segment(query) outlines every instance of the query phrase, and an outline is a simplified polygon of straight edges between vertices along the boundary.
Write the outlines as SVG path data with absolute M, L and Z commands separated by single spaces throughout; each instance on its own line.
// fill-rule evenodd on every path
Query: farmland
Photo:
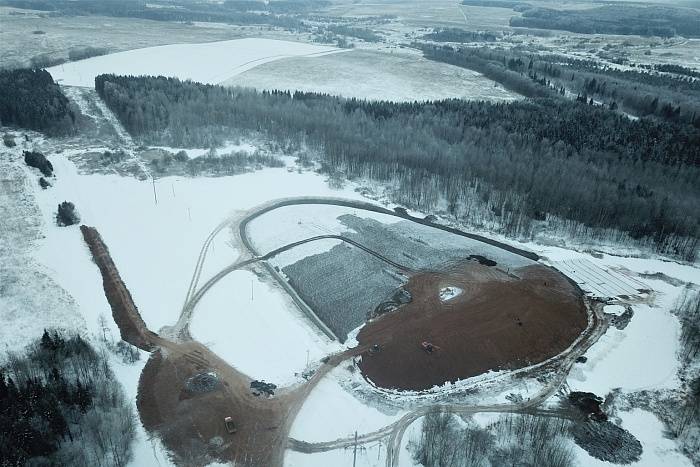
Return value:
M 399 101 L 432 100 L 457 97 L 470 99 L 499 101 L 517 99 L 516 95 L 475 72 L 428 61 L 411 53 L 398 49 L 389 53 L 366 50 L 356 50 L 340 55 L 333 54 L 315 58 L 298 57 L 281 59 L 272 63 L 267 63 L 242 73 L 224 82 L 223 85 L 251 87 L 262 90 L 270 89 L 312 91 L 357 98 Z M 364 77 L 359 83 L 355 77 L 359 75 Z

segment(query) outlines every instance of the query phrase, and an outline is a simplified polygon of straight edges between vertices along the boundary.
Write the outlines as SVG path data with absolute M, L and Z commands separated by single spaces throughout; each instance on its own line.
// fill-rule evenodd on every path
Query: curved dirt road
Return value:
M 338 440 L 326 443 L 306 443 L 288 438 L 293 421 L 311 391 L 324 376 L 343 361 L 367 351 L 367 347 L 357 347 L 329 357 L 306 383 L 294 388 L 283 388 L 273 399 L 257 398 L 249 390 L 250 379 L 188 336 L 187 326 L 196 305 L 206 292 L 222 277 L 234 270 L 260 261 L 284 288 L 286 283 L 265 260 L 300 244 L 324 238 L 335 238 L 349 243 L 395 266 L 404 267 L 391 262 L 378 253 L 339 235 L 325 235 L 302 240 L 259 255 L 247 236 L 247 225 L 251 220 L 278 207 L 303 204 L 328 204 L 367 210 L 406 219 L 504 248 L 511 252 L 536 260 L 536 255 L 478 236 L 462 232 L 365 202 L 326 198 L 296 198 L 271 202 L 253 209 L 244 215 L 233 216 L 218 225 L 206 239 L 199 256 L 178 324 L 175 340 L 166 339 L 149 331 L 134 306 L 117 321 L 143 340 L 153 353 L 140 379 L 138 405 L 145 426 L 161 436 L 166 446 L 182 459 L 197 465 L 192 453 L 201 451 L 210 458 L 234 462 L 238 465 L 282 465 L 286 448 L 317 452 L 350 445 L 355 440 Z M 589 314 L 589 326 L 571 347 L 561 354 L 539 365 L 553 365 L 557 367 L 557 377 L 534 398 L 520 403 L 485 406 L 427 404 L 412 411 L 391 425 L 359 437 L 366 442 L 388 438 L 387 466 L 396 467 L 402 437 L 408 426 L 418 418 L 436 409 L 459 413 L 494 412 L 520 412 L 535 408 L 558 390 L 573 363 L 605 330 L 604 322 L 596 314 Z M 227 226 L 232 226 L 244 248 L 240 260 L 216 274 L 198 288 L 207 252 L 214 237 Z M 203 394 L 191 394 L 186 389 L 185 383 L 191 376 L 214 370 L 222 384 L 219 389 Z M 236 435 L 227 434 L 220 419 L 226 413 L 236 414 L 239 429 Z M 116 267 L 112 265 L 113 270 L 102 274 L 105 284 L 117 276 Z M 222 444 L 203 443 L 213 439 L 222 439 Z M 123 295 L 131 298 L 122 282 Z M 115 321 L 120 312 L 115 310 Z

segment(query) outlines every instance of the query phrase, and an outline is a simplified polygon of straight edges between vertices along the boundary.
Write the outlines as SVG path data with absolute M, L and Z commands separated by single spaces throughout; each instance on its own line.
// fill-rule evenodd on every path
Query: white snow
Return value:
M 300 56 L 315 56 L 342 51 L 336 48 L 296 42 L 257 38 L 246 38 L 233 40 L 195 44 L 176 44 L 138 49 L 95 57 L 47 68 L 55 80 L 63 85 L 87 87 L 94 87 L 94 80 L 97 75 L 113 73 L 119 75 L 159 75 L 210 84 L 217 84 L 261 64 L 287 57 Z
M 55 199 L 74 201 L 84 223 L 96 227 L 103 237 L 121 274 L 149 328 L 157 332 L 164 326 L 174 324 L 179 314 L 201 246 L 211 231 L 236 210 L 249 208 L 275 198 L 305 195 L 359 197 L 350 189 L 340 192 L 331 190 L 318 174 L 290 172 L 282 168 L 244 174 L 232 177 L 200 178 L 167 177 L 156 181 L 158 203 L 155 204 L 151 181 L 144 181 L 112 175 L 78 175 L 75 165 L 63 155 L 50 156 L 57 175 L 55 186 L 41 195 L 47 217 L 55 208 Z M 214 247 L 207 256 L 202 282 L 219 269 L 234 262 L 238 254 L 228 243 L 227 231 L 222 231 L 215 240 Z M 83 248 L 77 229 L 67 229 L 73 231 L 74 248 Z M 65 268 L 61 275 L 70 275 Z M 101 285 L 96 292 L 102 294 Z
M 603 309 L 604 313 L 613 315 L 617 316 L 621 316 L 626 310 L 624 306 L 620 305 L 606 305 Z
M 251 154 L 255 152 L 257 148 L 253 145 L 249 143 L 243 143 L 227 142 L 221 147 L 215 148 L 216 154 L 221 155 L 229 154 L 235 152 L 245 152 L 243 153 Z M 158 149 L 162 149 L 175 154 L 184 151 L 190 159 L 205 156 L 209 154 L 212 148 L 178 148 L 166 146 L 151 146 L 151 148 Z
M 346 232 L 353 232 L 337 218 L 343 215 L 352 215 L 364 218 L 371 218 L 387 224 L 399 222 L 401 219 L 393 216 L 359 209 L 330 205 L 317 204 L 315 205 L 294 205 L 281 207 L 268 212 L 256 218 L 248 224 L 249 236 L 257 250 L 261 253 L 265 253 L 281 246 L 301 240 L 323 235 L 341 235 Z M 328 246 L 333 247 L 328 243 L 323 243 L 324 247 Z M 314 248 L 315 241 L 310 248 Z M 318 253 L 328 250 L 319 250 Z
M 351 467 L 353 464 L 353 448 L 346 448 L 311 454 L 306 454 L 297 452 L 290 450 L 286 451 L 284 463 L 284 467 L 339 467 L 346 466 Z M 359 445 L 356 454 L 356 467 L 384 467 L 386 464 L 386 448 L 381 442 L 373 442 L 365 445 Z M 399 464 L 403 467 L 405 464 Z
M 226 81 L 223 85 L 252 87 L 259 90 L 270 89 L 324 93 L 351 98 L 398 101 L 435 100 L 454 98 L 499 101 L 510 101 L 520 98 L 517 94 L 507 90 L 500 85 L 477 72 L 456 66 L 429 60 L 413 53 L 397 53 L 393 50 L 385 51 L 355 50 L 348 53 L 328 55 L 321 58 L 296 57 L 277 61 L 242 73 Z
M 292 426 L 290 436 L 296 439 L 309 442 L 321 442 L 350 437 L 356 431 L 361 434 L 375 431 L 388 425 L 399 419 L 405 412 L 386 414 L 358 399 L 344 389 L 337 379 L 346 371 L 343 367 L 335 369 L 318 383 L 304 403 Z
M 448 301 L 462 294 L 463 290 L 461 288 L 455 287 L 449 286 L 451 287 L 445 287 L 440 289 L 439 294 L 440 300 L 444 302 Z
M 203 297 L 192 320 L 191 329 L 193 337 L 210 348 L 223 359 L 234 364 L 238 369 L 252 378 L 265 380 L 280 386 L 288 386 L 303 381 L 301 374 L 309 367 L 316 366 L 323 356 L 342 350 L 339 344 L 330 341 L 307 322 L 282 289 L 260 281 L 251 271 L 241 270 L 227 275 Z
M 678 369 L 677 350 L 680 327 L 676 318 L 663 308 L 653 308 L 647 305 L 634 305 L 634 317 L 623 331 L 611 327 L 586 354 L 587 362 L 575 365 L 570 374 L 568 381 L 572 389 L 588 391 L 604 396 L 616 387 L 630 392 L 638 390 L 672 388 L 678 385 L 676 374 Z

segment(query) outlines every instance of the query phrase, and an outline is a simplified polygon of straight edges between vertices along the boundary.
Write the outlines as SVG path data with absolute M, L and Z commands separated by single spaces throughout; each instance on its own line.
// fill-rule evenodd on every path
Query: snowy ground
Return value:
M 118 340 L 119 332 L 111 317 L 111 311 L 104 294 L 100 274 L 83 242 L 78 227 L 57 227 L 55 223 L 55 206 L 65 199 L 62 188 L 70 183 L 66 181 L 51 180 L 55 187 L 43 191 L 36 182 L 40 172 L 24 165 L 21 155 L 22 146 L 10 150 L 4 149 L 0 163 L 0 193 L 0 209 L 8 209 L 15 217 L 8 216 L 14 226 L 24 229 L 0 229 L 0 242 L 2 257 L 0 289 L 0 316 L 3 324 L 0 328 L 0 340 L 4 345 L 2 350 L 20 350 L 28 343 L 40 337 L 44 327 L 80 332 L 98 347 L 102 345 L 98 338 L 104 333 L 99 323 L 100 315 L 105 317 L 107 340 Z M 131 466 L 156 465 L 164 467 L 172 465 L 156 441 L 150 441 L 143 427 L 138 422 Z M 118 356 L 110 353 L 110 364 L 128 399 L 135 403 L 138 380 L 147 358 L 146 352 L 140 352 L 141 360 L 133 364 L 124 364 Z M 6 280 L 19 274 L 21 287 L 8 286 Z M 23 191 L 12 194 L 9 188 L 22 186 Z M 8 252 L 14 253 L 12 257 L 4 256 Z
M 306 195 L 360 197 L 351 187 L 338 191 L 329 189 L 323 177 L 313 173 L 271 169 L 232 177 L 196 178 L 169 177 L 156 181 L 157 205 L 154 201 L 152 182 L 111 175 L 80 175 L 70 158 L 76 149 L 48 155 L 55 168 L 54 186 L 43 192 L 37 185 L 38 172 L 23 166 L 20 147 L 4 151 L 0 163 L 0 208 L 6 220 L 0 229 L 3 280 L 0 286 L 1 339 L 6 347 L 17 350 L 45 326 L 61 325 L 73 329 L 85 329 L 92 336 L 99 334 L 98 317 L 110 315 L 98 273 L 76 227 L 55 228 L 53 216 L 56 204 L 64 200 L 74 201 L 85 223 L 99 228 L 147 324 L 155 331 L 176 321 L 201 245 L 211 230 L 230 214 L 277 198 Z M 635 315 L 624 330 L 612 328 L 587 352 L 588 361 L 575 366 L 567 381 L 572 389 L 594 392 L 602 396 L 619 387 L 623 394 L 646 389 L 671 389 L 678 386 L 676 356 L 679 326 L 670 309 L 687 288 L 700 285 L 699 267 L 654 259 L 617 257 L 529 243 L 521 246 L 540 253 L 548 264 L 573 264 L 599 268 L 618 280 L 644 284 L 653 292 L 627 300 Z M 284 384 L 300 381 L 295 374 L 336 347 L 316 333 L 277 287 L 246 271 L 233 274 L 215 286 L 196 308 L 192 325 L 192 333 L 237 367 L 253 376 Z M 340 367 L 314 390 L 293 426 L 292 437 L 308 441 L 321 441 L 374 430 L 392 422 L 400 415 L 379 402 L 358 398 L 359 392 L 339 382 L 339 374 L 348 370 Z M 251 236 L 264 251 L 292 239 L 333 232 L 345 226 L 335 220 L 344 208 L 320 206 L 308 215 L 301 211 L 273 211 L 287 217 L 286 230 L 279 230 L 279 219 L 262 217 L 251 224 Z M 638 465 L 690 465 L 675 451 L 673 442 L 663 437 L 663 427 L 653 414 L 637 410 L 618 413 L 623 426 L 640 439 L 646 451 Z M 225 229 L 215 238 L 205 264 L 203 280 L 234 261 L 239 254 L 230 244 L 230 233 Z M 286 466 L 340 465 L 351 458 L 351 451 L 341 450 L 311 455 L 288 452 Z M 159 448 L 152 446 L 140 429 L 134 465 L 168 465 Z M 113 359 L 115 371 L 132 401 L 144 359 L 134 365 L 125 365 Z M 358 453 L 359 465 L 382 465 L 385 448 L 375 443 Z M 262 338 L 286 344 L 271 347 L 264 356 L 241 349 Z M 319 250 L 293 251 L 277 260 L 287 265 Z M 577 452 L 582 465 L 599 465 L 584 452 Z M 119 332 L 108 318 L 109 333 L 116 338 Z M 502 401 L 507 392 L 484 399 Z
M 290 437 L 310 442 L 318 442 L 350 437 L 356 431 L 360 434 L 372 432 L 392 423 L 404 415 L 406 411 L 389 410 L 381 411 L 350 393 L 341 385 L 339 380 L 345 378 L 346 371 L 345 366 L 334 370 L 318 384 L 304 404 L 293 424 Z
M 343 349 L 338 343 L 330 341 L 307 321 L 282 289 L 268 282 L 263 282 L 250 271 L 237 271 L 225 277 L 208 292 L 199 304 L 191 325 L 191 332 L 194 338 L 206 345 L 225 360 L 234 364 L 238 369 L 254 379 L 265 380 L 281 387 L 303 382 L 302 374 L 306 369 L 316 366 L 324 356 Z
M 317 92 L 366 99 L 400 101 L 433 100 L 452 98 L 461 98 L 477 100 L 508 101 L 518 99 L 518 95 L 507 90 L 493 81 L 474 71 L 459 67 L 429 60 L 412 54 L 383 52 L 363 50 L 355 50 L 348 53 L 328 55 L 320 58 L 296 57 L 265 64 L 237 75 L 222 84 L 226 85 L 252 87 L 260 90 L 267 89 L 297 90 L 309 92 Z
M 143 48 L 101 56 L 55 66 L 47 69 L 56 81 L 63 85 L 90 87 L 94 87 L 94 79 L 97 75 L 111 73 L 122 75 L 160 75 L 211 84 L 218 84 L 238 74 L 262 64 L 287 57 L 300 56 L 315 56 L 342 51 L 336 48 L 296 42 L 257 38 L 242 39 L 196 44 L 177 44 Z

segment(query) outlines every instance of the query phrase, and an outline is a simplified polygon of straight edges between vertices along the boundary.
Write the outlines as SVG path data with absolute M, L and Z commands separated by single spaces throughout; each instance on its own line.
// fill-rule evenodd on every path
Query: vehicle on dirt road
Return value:
M 233 434 L 237 432 L 237 429 L 233 420 L 232 417 L 228 416 L 224 419 L 225 428 L 229 434 Z

